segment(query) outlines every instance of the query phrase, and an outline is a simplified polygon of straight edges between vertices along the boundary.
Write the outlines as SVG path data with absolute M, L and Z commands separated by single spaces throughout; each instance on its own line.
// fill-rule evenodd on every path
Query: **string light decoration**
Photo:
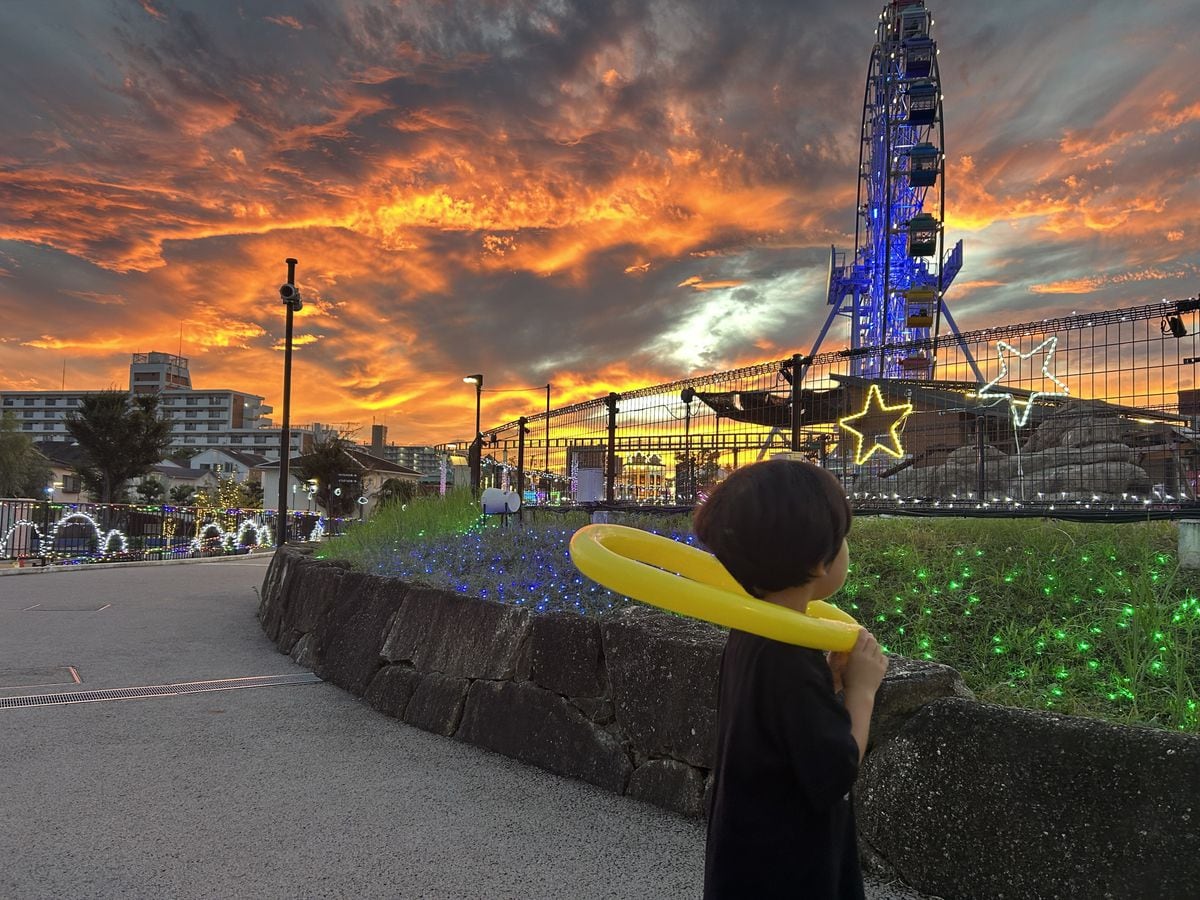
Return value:
M 860 466 L 866 463 L 876 452 L 881 451 L 899 459 L 905 455 L 899 431 L 905 420 L 913 411 L 913 405 L 909 402 L 892 405 L 885 404 L 879 388 L 877 384 L 871 384 L 863 408 L 859 413 L 841 418 L 838 422 L 838 426 L 855 437 L 855 464 Z M 851 424 L 866 419 L 874 419 L 887 417 L 890 422 L 887 432 L 888 442 L 880 442 L 878 432 L 869 436 L 870 444 L 868 448 L 868 435 Z
M 1022 353 L 1015 347 L 1003 340 L 995 341 L 1000 364 L 1000 372 L 996 377 L 977 392 L 977 398 L 982 399 L 1009 400 L 1015 428 L 1026 426 L 1034 401 L 1040 397 L 1069 397 L 1069 388 L 1048 369 L 1058 344 L 1058 336 L 1051 336 L 1040 343 L 1028 353 Z M 1041 370 L 1043 377 L 1051 381 L 1062 389 L 1061 391 L 1033 391 L 1026 400 L 1017 400 L 1011 392 L 990 390 L 1009 374 L 1006 352 L 1026 361 L 1047 347 L 1042 363 Z
M 68 556 L 73 554 L 55 552 L 55 545 L 63 528 L 74 525 L 90 527 L 92 533 L 89 540 L 94 540 L 94 548 L 83 554 L 78 555 L 100 558 L 126 554 L 128 550 L 128 542 L 124 533 L 116 529 L 104 532 L 97 521 L 87 514 L 80 511 L 74 511 L 65 515 L 54 523 L 47 532 L 45 539 L 45 547 L 48 551 L 47 555 Z
M 266 524 L 256 520 L 247 519 L 241 523 L 236 536 L 236 542 L 238 546 L 255 546 L 259 547 L 272 546 L 274 542 L 270 529 Z M 253 533 L 254 537 L 253 541 L 247 540 L 247 533 Z
M 0 543 L 0 549 L 7 555 L 9 551 L 9 543 L 12 536 L 19 528 L 26 527 L 31 528 L 35 538 L 41 538 L 40 531 L 35 523 L 31 521 L 22 519 L 15 522 L 8 530 L 5 535 L 2 543 Z

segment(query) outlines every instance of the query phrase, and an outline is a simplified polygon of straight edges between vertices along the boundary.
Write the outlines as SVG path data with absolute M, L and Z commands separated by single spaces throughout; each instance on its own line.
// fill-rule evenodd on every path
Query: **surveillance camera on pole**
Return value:
M 298 311 L 302 309 L 303 303 L 299 290 L 295 284 L 289 282 L 280 286 L 279 291 L 282 301 L 290 307 L 294 311 Z

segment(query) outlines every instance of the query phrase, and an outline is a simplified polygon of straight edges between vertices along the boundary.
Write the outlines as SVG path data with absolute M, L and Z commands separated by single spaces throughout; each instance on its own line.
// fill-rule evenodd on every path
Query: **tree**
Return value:
M 711 449 L 700 449 L 690 453 L 680 452 L 675 454 L 676 468 L 676 495 L 679 502 L 691 503 L 696 501 L 698 491 L 713 487 L 720 472 L 719 451 Z
M 200 452 L 200 448 L 190 447 L 177 447 L 171 449 L 167 457 L 177 464 L 186 467 L 190 467 L 190 460 Z
M 144 503 L 151 504 L 163 497 L 166 492 L 164 485 L 158 478 L 147 478 L 140 483 L 136 489 L 137 494 L 141 497 Z
M 292 462 L 291 470 L 300 481 L 316 481 L 317 489 L 314 496 L 318 504 L 332 517 L 348 516 L 354 508 L 361 488 L 342 476 L 355 476 L 361 478 L 362 467 L 346 452 L 351 443 L 343 436 L 327 432 L 315 440 L 311 452 Z
M 248 485 L 240 483 L 232 475 L 227 478 L 218 476 L 218 483 L 214 487 L 198 491 L 195 498 L 195 504 L 201 517 L 207 517 L 220 522 L 223 529 L 228 530 L 236 527 L 240 517 L 235 513 L 228 513 L 229 510 L 257 509 L 258 503 Z
M 84 484 L 101 502 L 108 503 L 121 494 L 129 479 L 145 474 L 162 459 L 170 440 L 171 423 L 158 415 L 158 397 L 154 394 L 133 396 L 121 391 L 112 390 L 86 395 L 82 400 L 78 409 L 64 417 L 68 431 L 82 449 L 84 461 L 77 469 Z
M 169 493 L 170 499 L 174 504 L 182 506 L 192 505 L 194 500 L 195 490 L 192 486 L 181 484 L 171 488 Z
M 15 415 L 9 411 L 5 411 L 0 419 L 0 497 L 28 497 L 45 498 L 45 489 L 54 477 L 49 463 L 35 448 L 32 440 L 20 431 Z
M 263 486 L 261 481 L 253 480 L 249 480 L 240 483 L 247 501 L 245 506 L 250 508 L 259 509 L 263 509 L 264 495 Z
M 405 504 L 414 499 L 418 491 L 417 485 L 414 481 L 392 477 L 385 480 L 375 495 L 377 502 L 377 510 L 392 504 Z

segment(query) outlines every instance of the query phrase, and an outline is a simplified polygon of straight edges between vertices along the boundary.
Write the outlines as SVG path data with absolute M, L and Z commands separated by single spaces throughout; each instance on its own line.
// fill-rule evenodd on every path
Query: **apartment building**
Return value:
M 268 416 L 273 410 L 261 396 L 229 389 L 192 389 L 187 358 L 156 352 L 134 354 L 131 361 L 129 391 L 133 394 L 157 393 L 162 415 L 172 421 L 171 449 L 203 450 L 208 448 L 229 447 L 278 459 L 281 433 Z M 0 411 L 9 411 L 15 415 L 20 428 L 36 440 L 70 441 L 64 420 L 67 414 L 77 409 L 83 398 L 95 391 L 0 391 Z M 292 453 L 306 452 L 311 446 L 312 434 L 300 427 L 291 429 L 289 444 Z

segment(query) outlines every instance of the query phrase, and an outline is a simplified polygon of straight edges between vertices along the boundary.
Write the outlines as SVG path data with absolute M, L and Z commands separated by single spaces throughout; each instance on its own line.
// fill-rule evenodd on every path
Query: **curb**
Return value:
M 138 567 L 148 567 L 191 564 L 259 558 L 269 558 L 274 552 L 274 547 L 268 551 L 254 552 L 246 554 L 164 560 L 144 560 L 121 562 L 36 566 L 0 569 L 0 577 L 95 570 Z

